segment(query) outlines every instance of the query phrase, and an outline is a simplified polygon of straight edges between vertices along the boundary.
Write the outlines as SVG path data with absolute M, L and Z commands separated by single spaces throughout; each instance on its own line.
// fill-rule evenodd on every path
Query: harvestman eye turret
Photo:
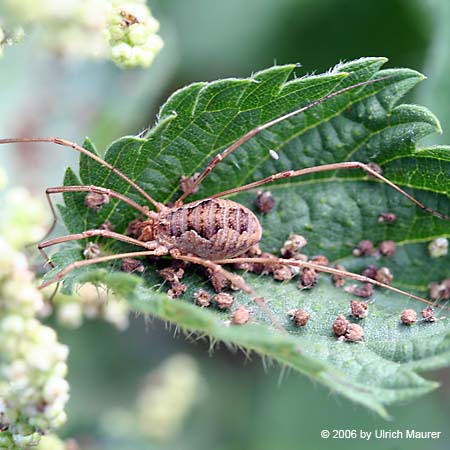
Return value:
M 41 242 L 38 247 L 47 259 L 44 249 L 59 243 L 94 237 L 111 238 L 145 249 L 141 251 L 123 253 L 74 262 L 63 269 L 51 279 L 42 284 L 41 288 L 60 281 L 71 271 L 77 268 L 98 263 L 131 257 L 160 256 L 169 255 L 175 259 L 200 265 L 226 278 L 236 287 L 249 294 L 271 319 L 274 324 L 278 323 L 265 305 L 264 299 L 258 296 L 242 277 L 226 270 L 222 266 L 227 264 L 242 263 L 306 267 L 382 287 L 425 303 L 433 304 L 425 299 L 364 276 L 309 262 L 282 258 L 244 257 L 245 253 L 260 242 L 263 230 L 256 216 L 245 206 L 222 197 L 258 187 L 276 180 L 320 172 L 342 169 L 358 169 L 388 185 L 422 209 L 442 219 L 450 220 L 447 216 L 426 206 L 368 165 L 360 162 L 343 162 L 281 172 L 243 186 L 238 186 L 191 203 L 183 204 L 189 195 L 197 191 L 203 181 L 218 164 L 241 146 L 259 133 L 283 121 L 299 114 L 345 92 L 390 78 L 387 76 L 355 84 L 333 92 L 303 107 L 288 113 L 249 131 L 224 151 L 212 158 L 203 171 L 190 182 L 179 199 L 170 207 L 158 202 L 131 179 L 103 159 L 77 144 L 58 138 L 22 138 L 0 139 L 0 144 L 24 142 L 48 142 L 71 148 L 88 156 L 124 180 L 139 193 L 156 211 L 151 211 L 128 197 L 105 187 L 95 186 L 70 186 L 47 188 L 46 193 L 55 221 L 56 215 L 51 199 L 52 194 L 71 192 L 85 192 L 103 195 L 106 199 L 114 198 L 126 203 L 144 217 L 137 239 L 105 229 L 95 229 L 52 239 Z

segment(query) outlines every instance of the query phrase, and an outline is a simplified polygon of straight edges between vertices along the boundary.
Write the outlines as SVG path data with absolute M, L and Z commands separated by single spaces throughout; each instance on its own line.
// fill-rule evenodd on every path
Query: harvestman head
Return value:
M 41 242 L 38 247 L 48 261 L 44 249 L 59 243 L 99 236 L 118 240 L 145 249 L 140 251 L 110 255 L 74 262 L 63 269 L 51 279 L 41 284 L 42 288 L 62 280 L 70 271 L 83 266 L 125 258 L 168 255 L 175 259 L 200 265 L 209 269 L 210 273 L 224 277 L 236 287 L 249 294 L 278 327 L 278 322 L 265 305 L 265 301 L 238 275 L 227 271 L 222 266 L 227 264 L 244 263 L 310 268 L 320 272 L 325 272 L 382 287 L 431 305 L 430 301 L 364 276 L 310 262 L 281 258 L 246 257 L 246 252 L 260 241 L 262 233 L 261 225 L 255 215 L 244 206 L 221 197 L 258 187 L 276 180 L 320 172 L 342 169 L 358 169 L 388 185 L 422 209 L 442 219 L 450 220 L 447 216 L 426 206 L 368 165 L 360 162 L 343 162 L 281 172 L 245 185 L 232 188 L 195 202 L 184 204 L 189 195 L 197 191 L 203 181 L 218 164 L 246 142 L 261 132 L 283 121 L 300 114 L 334 97 L 356 88 L 382 81 L 391 77 L 387 76 L 355 84 L 333 92 L 303 107 L 288 113 L 249 131 L 225 150 L 212 158 L 203 171 L 187 183 L 183 193 L 171 208 L 157 201 L 132 180 L 109 163 L 83 147 L 60 138 L 22 138 L 0 139 L 0 144 L 31 142 L 48 142 L 71 148 L 82 153 L 108 169 L 133 187 L 156 211 L 149 210 L 147 205 L 142 206 L 123 194 L 102 186 L 68 186 L 48 188 L 46 194 L 54 219 L 49 235 L 57 220 L 51 197 L 55 193 L 80 192 L 101 195 L 106 199 L 113 198 L 126 203 L 144 217 L 136 238 L 104 229 L 93 229 Z

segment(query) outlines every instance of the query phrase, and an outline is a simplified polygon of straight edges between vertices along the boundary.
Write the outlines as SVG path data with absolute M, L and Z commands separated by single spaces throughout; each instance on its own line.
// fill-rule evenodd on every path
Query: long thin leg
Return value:
M 216 263 L 196 257 L 179 255 L 178 252 L 173 252 L 171 256 L 175 259 L 181 260 L 204 266 L 216 272 L 221 274 L 229 280 L 240 289 L 249 294 L 253 300 L 262 310 L 279 330 L 284 332 L 284 329 L 266 305 L 264 298 L 258 296 L 254 290 L 246 284 L 242 277 L 227 271 Z M 38 289 L 42 289 L 54 283 L 59 282 L 62 278 L 75 269 L 86 266 L 103 262 L 131 257 L 154 256 L 163 256 L 162 252 L 157 249 L 145 251 L 124 253 L 104 256 L 87 260 L 77 261 L 68 265 L 51 279 L 41 284 Z M 62 239 L 69 240 L 73 236 L 67 236 L 56 239 L 47 242 L 47 246 L 62 242 Z M 146 244 L 138 241 L 140 245 Z M 93 231 L 103 231 L 101 230 L 90 230 Z M 108 237 L 114 237 L 109 234 Z M 78 236 L 74 239 L 80 239 Z M 58 240 L 60 242 L 53 242 Z
M 71 148 L 84 154 L 110 170 L 124 180 L 144 197 L 159 211 L 165 206 L 156 201 L 138 185 L 123 173 L 97 155 L 75 143 L 59 138 L 53 137 L 48 138 L 14 138 L 0 139 L 0 144 L 19 143 L 37 142 L 46 143 L 52 143 L 66 147 Z
M 131 252 L 112 255 L 103 256 L 96 258 L 85 260 L 77 261 L 68 265 L 52 278 L 39 286 L 39 289 L 42 289 L 54 283 L 58 282 L 71 271 L 78 268 L 90 265 L 114 260 L 118 259 L 131 258 L 146 256 L 162 256 L 153 251 L 140 251 L 138 252 Z
M 281 116 L 271 121 L 257 127 L 251 130 L 222 152 L 217 155 L 211 160 L 203 171 L 195 180 L 191 185 L 176 202 L 176 206 L 180 206 L 185 199 L 196 190 L 201 183 L 220 162 L 239 148 L 239 147 L 259 133 L 283 121 L 306 111 L 324 102 L 329 99 L 356 88 L 371 84 L 391 78 L 393 76 L 387 76 L 355 84 L 331 93 L 303 107 Z
M 241 186 L 234 188 L 212 195 L 211 198 L 217 198 L 255 188 L 274 181 L 287 178 L 300 176 L 313 173 L 343 169 L 361 169 L 372 176 L 380 180 L 388 185 L 407 198 L 412 202 L 422 209 L 442 219 L 450 220 L 450 217 L 433 209 L 428 207 L 413 197 L 394 183 L 374 170 L 369 165 L 359 162 L 342 162 L 340 163 L 336 163 L 323 165 L 297 170 L 291 170 L 277 173 L 263 179 Z
M 181 260 L 204 266 L 205 267 L 217 273 L 219 273 L 229 280 L 233 285 L 250 295 L 251 298 L 255 303 L 270 320 L 275 327 L 280 331 L 285 332 L 285 330 L 279 322 L 277 318 L 267 306 L 265 299 L 257 294 L 244 280 L 242 277 L 227 271 L 218 263 L 208 260 L 202 259 L 197 257 L 172 254 L 171 256 L 175 259 Z
M 132 245 L 143 247 L 149 250 L 156 250 L 158 246 L 155 241 L 143 242 L 125 235 L 124 235 L 107 230 L 95 229 L 89 230 L 80 233 L 72 234 L 48 240 L 38 244 L 38 248 L 42 255 L 46 260 L 47 263 L 51 260 L 43 249 L 55 245 L 66 242 L 84 239 L 97 236 L 115 239 Z
M 435 306 L 435 303 L 423 298 L 370 278 L 357 274 L 309 262 L 279 258 L 261 258 L 258 257 L 254 258 L 237 258 L 225 259 L 214 261 L 217 264 L 231 264 L 248 263 L 255 264 L 253 263 L 268 265 L 282 265 L 299 267 L 303 268 L 307 267 L 315 270 L 319 272 L 324 272 L 356 280 L 362 282 L 367 283 L 390 290 L 397 293 L 420 301 L 427 304 Z M 444 307 L 441 308 L 448 309 Z
M 129 198 L 117 192 L 110 189 L 96 186 L 63 186 L 61 187 L 52 187 L 46 189 L 46 196 L 53 218 L 50 228 L 42 239 L 46 239 L 51 234 L 55 227 L 57 222 L 57 217 L 55 208 L 51 196 L 55 194 L 67 192 L 92 192 L 107 195 L 105 196 L 116 198 L 126 203 L 143 214 L 148 217 L 152 217 L 152 213 L 146 208 L 141 206 Z

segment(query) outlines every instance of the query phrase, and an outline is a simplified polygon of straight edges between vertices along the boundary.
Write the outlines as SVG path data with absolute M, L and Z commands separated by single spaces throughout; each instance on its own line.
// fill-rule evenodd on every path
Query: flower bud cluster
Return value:
M 159 29 L 159 23 L 152 15 L 150 10 L 147 6 L 145 0 L 113 0 L 107 18 L 107 22 L 106 35 L 111 47 L 111 53 L 113 61 L 122 68 L 141 67 L 149 67 L 152 63 L 155 57 L 163 47 L 163 42 L 161 38 L 157 33 Z
M 141 433 L 153 439 L 164 440 L 168 439 L 180 431 L 181 426 L 195 404 L 201 396 L 203 389 L 203 380 L 196 362 L 191 356 L 183 354 L 177 354 L 168 358 L 155 370 L 149 373 L 137 401 L 137 424 Z
M 84 318 L 97 319 L 102 319 L 112 324 L 119 330 L 123 330 L 127 328 L 129 323 L 129 311 L 128 304 L 124 301 L 120 299 L 113 293 L 101 286 L 96 286 L 90 283 L 82 284 L 77 290 L 75 294 L 69 296 L 60 294 L 57 294 L 54 300 L 58 322 L 67 327 L 73 328 L 77 328 L 82 325 Z M 44 293 L 52 294 L 52 289 Z
M 121 330 L 128 328 L 128 308 L 127 304 L 105 289 L 91 284 L 85 284 L 78 289 L 76 294 L 69 296 L 58 293 L 52 302 L 59 322 L 63 325 L 73 328 L 79 327 L 83 321 L 83 317 L 92 318 L 99 318 L 111 323 Z M 48 224 L 48 214 L 43 203 L 31 196 L 26 189 L 18 187 L 10 189 L 3 194 L 1 202 L 5 204 L 0 221 L 0 235 L 8 246 L 20 250 L 30 243 L 39 241 L 45 234 Z M 48 315 L 52 312 L 49 300 L 43 303 L 40 292 L 35 289 L 34 285 L 25 283 L 26 280 L 11 279 L 5 279 L 2 290 L 9 303 L 10 310 L 15 310 L 20 314 L 26 311 L 30 314 Z M 17 269 L 11 272 L 16 278 L 23 274 L 23 267 L 27 266 L 26 258 L 19 253 L 15 253 Z M 47 300 L 54 295 L 54 285 L 43 292 Z M 6 271 L 10 270 L 6 257 L 0 260 L 0 279 L 2 275 L 3 263 L 6 264 Z M 2 173 L 0 169 L 0 190 L 6 182 L 6 176 L 2 177 Z M 32 274 L 26 271 L 28 277 L 32 279 Z M 0 254 L 8 251 L 0 248 Z M 34 308 L 39 303 L 39 312 Z M 20 282 L 24 283 L 20 286 L 16 286 Z M 37 295 L 40 301 L 35 300 Z
M 140 67 L 149 67 L 163 45 L 162 39 L 156 34 L 159 28 L 159 23 L 152 15 L 144 0 L 67 0 L 63 1 L 47 0 L 3 0 L 0 5 L 0 16 L 4 16 L 7 22 L 16 23 L 23 25 L 36 25 L 36 37 L 42 41 L 44 45 L 59 55 L 67 55 L 82 58 L 112 59 L 116 64 L 123 68 Z
M 0 237 L 0 312 L 0 422 L 2 431 L 0 435 L 0 449 L 22 449 L 38 443 L 41 435 L 59 427 L 66 421 L 65 407 L 69 394 L 69 386 L 66 380 L 68 348 L 58 342 L 55 330 L 42 324 L 35 316 L 42 311 L 44 305 L 43 298 L 35 286 L 33 275 L 29 270 L 25 256 L 14 249 L 4 238 Z
M 125 442 L 128 438 L 138 436 L 147 438 L 152 441 L 164 441 L 172 439 L 180 432 L 185 421 L 192 413 L 193 408 L 203 397 L 205 391 L 204 380 L 195 359 L 186 354 L 175 354 L 165 360 L 148 374 L 138 394 L 135 407 L 129 409 L 117 408 L 109 411 L 102 416 L 101 427 L 108 436 L 113 435 Z
M 11 245 L 16 249 L 20 249 L 31 243 L 36 242 L 44 236 L 48 225 L 49 214 L 43 203 L 31 195 L 25 188 L 19 187 L 8 189 L 2 197 L 2 201 L 6 207 L 2 209 L 2 213 L 0 221 L 0 235 Z

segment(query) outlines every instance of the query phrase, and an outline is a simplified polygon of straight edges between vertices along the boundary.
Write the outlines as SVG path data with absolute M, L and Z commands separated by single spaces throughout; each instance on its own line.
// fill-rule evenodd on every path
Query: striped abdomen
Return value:
M 155 237 L 161 244 L 171 248 L 177 248 L 184 253 L 191 253 L 204 258 L 214 260 L 238 256 L 244 253 L 251 247 L 260 241 L 262 232 L 258 219 L 249 209 L 233 201 L 220 199 L 208 199 L 191 203 L 175 209 L 170 209 L 160 215 L 160 219 L 155 228 Z

